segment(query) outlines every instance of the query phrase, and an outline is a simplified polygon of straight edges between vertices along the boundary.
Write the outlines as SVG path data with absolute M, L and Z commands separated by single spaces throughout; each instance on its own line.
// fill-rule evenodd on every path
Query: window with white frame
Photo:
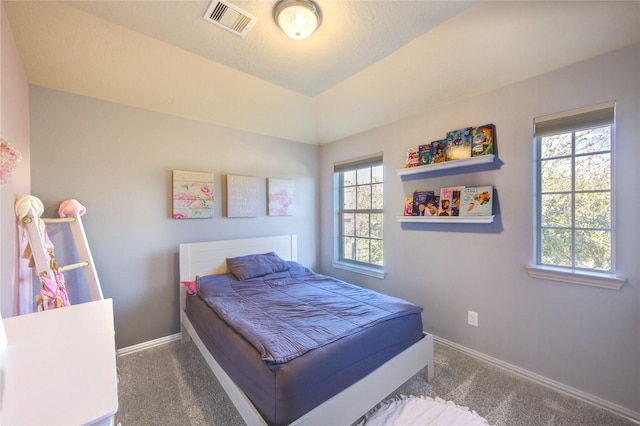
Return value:
M 615 264 L 614 260 L 613 169 L 613 153 L 615 101 L 534 119 L 535 126 L 537 194 L 536 207 L 537 218 L 536 229 L 536 265 L 545 267 L 549 266 L 575 271 L 613 273 Z
M 338 163 L 333 167 L 337 183 L 338 217 L 337 245 L 338 249 L 338 261 L 356 267 L 364 267 L 382 270 L 384 257 L 383 252 L 383 173 L 382 156 L 377 154 L 374 156 Z

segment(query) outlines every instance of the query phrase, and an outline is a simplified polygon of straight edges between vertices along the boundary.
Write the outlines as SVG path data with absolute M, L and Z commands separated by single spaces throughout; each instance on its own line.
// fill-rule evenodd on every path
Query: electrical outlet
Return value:
M 478 313 L 473 311 L 468 311 L 468 324 L 474 326 L 478 327 Z

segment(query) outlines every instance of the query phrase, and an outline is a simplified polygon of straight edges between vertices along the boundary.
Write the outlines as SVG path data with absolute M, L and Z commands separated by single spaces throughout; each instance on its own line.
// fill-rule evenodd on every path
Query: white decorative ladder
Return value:
M 89 294 L 92 301 L 103 299 L 103 295 L 80 215 L 78 213 L 62 218 L 41 218 L 34 208 L 30 207 L 28 213 L 21 218 L 31 250 L 36 272 L 39 276 L 46 276 L 55 281 L 55 273 L 47 247 L 44 234 L 44 228 L 46 224 L 59 223 L 69 223 L 71 232 L 80 262 L 62 266 L 58 266 L 58 271 L 62 272 L 82 268 L 87 285 Z

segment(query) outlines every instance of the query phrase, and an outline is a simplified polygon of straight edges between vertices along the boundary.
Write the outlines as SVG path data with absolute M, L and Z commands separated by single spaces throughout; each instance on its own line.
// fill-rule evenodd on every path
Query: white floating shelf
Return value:
M 489 216 L 466 216 L 462 217 L 458 216 L 396 216 L 397 222 L 414 223 L 483 223 L 481 224 L 491 223 L 494 221 L 495 215 Z
M 473 166 L 476 165 L 492 163 L 496 155 L 492 154 L 463 159 L 447 161 L 440 163 L 430 164 L 409 168 L 397 169 L 396 173 L 400 176 L 428 173 L 442 170 Z

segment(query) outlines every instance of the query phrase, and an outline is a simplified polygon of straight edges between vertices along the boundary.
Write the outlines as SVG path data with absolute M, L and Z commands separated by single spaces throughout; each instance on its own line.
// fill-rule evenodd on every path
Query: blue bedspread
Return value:
M 197 277 L 198 293 L 214 311 L 257 349 L 266 362 L 274 364 L 284 363 L 305 353 L 384 321 L 397 317 L 421 312 L 422 308 L 401 299 L 352 285 L 328 276 L 317 274 L 295 262 L 290 262 L 291 268 L 287 271 L 275 273 L 242 281 L 237 280 L 232 274 Z

